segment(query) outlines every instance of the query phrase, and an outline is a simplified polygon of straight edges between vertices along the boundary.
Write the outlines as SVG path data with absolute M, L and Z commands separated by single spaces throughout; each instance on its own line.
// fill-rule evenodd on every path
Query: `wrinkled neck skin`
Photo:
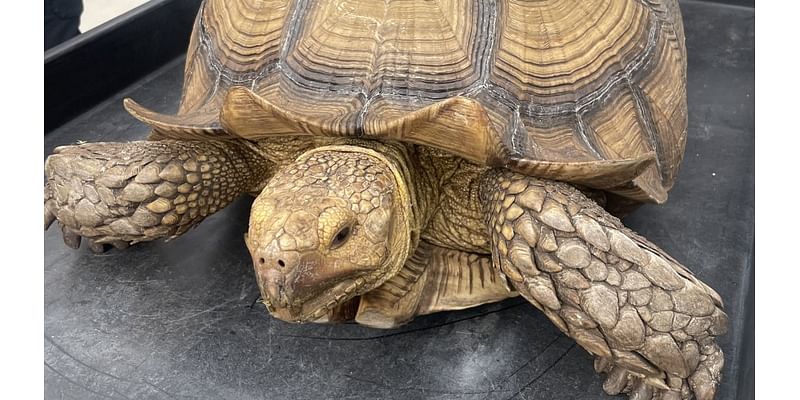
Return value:
M 275 317 L 292 322 L 309 322 L 325 317 L 332 309 L 379 286 L 398 272 L 413 253 L 430 218 L 437 191 L 428 170 L 419 166 L 413 147 L 399 144 L 351 139 L 314 140 L 314 146 L 275 174 L 253 204 L 246 243 L 252 255 L 258 281 L 266 306 Z

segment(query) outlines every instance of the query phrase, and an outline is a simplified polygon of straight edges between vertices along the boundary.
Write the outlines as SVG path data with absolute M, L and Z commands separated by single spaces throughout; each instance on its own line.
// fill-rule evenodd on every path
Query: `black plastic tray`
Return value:
M 272 399 L 369 398 L 402 399 L 602 399 L 601 378 L 592 371 L 592 358 L 528 304 L 518 298 L 469 310 L 425 316 L 400 329 L 384 331 L 353 325 L 292 325 L 274 319 L 259 305 L 254 306 L 258 291 L 243 240 L 251 199 L 242 198 L 184 236 L 170 242 L 147 243 L 97 256 L 85 247 L 75 252 L 61 243 L 59 230 L 53 226 L 45 235 L 45 398 L 173 399 L 178 398 Z M 754 212 L 754 9 L 698 2 L 682 2 L 689 59 L 689 136 L 679 180 L 665 206 L 644 206 L 624 222 L 664 248 L 722 294 L 730 320 L 730 333 L 719 340 L 726 353 L 726 366 L 717 399 L 754 398 L 753 330 Z M 72 112 L 88 109 L 46 135 L 44 153 L 49 154 L 55 146 L 80 141 L 123 141 L 143 138 L 148 129 L 123 112 L 121 98 L 129 96 L 157 111 L 175 112 L 179 100 L 183 58 L 175 53 L 145 52 L 140 65 L 108 66 L 106 87 L 118 88 L 102 100 L 79 94 L 89 83 L 70 73 L 107 58 L 115 42 L 89 37 L 88 45 L 79 39 L 47 60 L 67 72 L 45 75 L 47 96 L 56 88 L 75 102 Z M 111 32 L 128 24 L 141 24 L 157 34 L 162 15 L 133 12 L 106 29 Z M 66 120 L 70 115 L 48 103 L 47 114 Z M 142 46 L 142 40 L 123 35 L 130 46 Z M 190 24 L 197 6 L 179 19 Z M 162 1 L 162 10 L 176 11 L 174 2 Z M 138 75 L 159 64 L 160 68 L 144 77 Z M 189 27 L 181 31 L 186 48 Z M 112 54 L 127 54 L 125 47 Z M 94 40 L 95 50 L 86 52 Z

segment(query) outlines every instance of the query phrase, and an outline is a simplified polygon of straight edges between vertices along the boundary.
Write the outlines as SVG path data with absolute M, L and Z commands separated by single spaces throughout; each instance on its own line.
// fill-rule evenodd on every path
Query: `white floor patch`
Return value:
M 81 16 L 80 32 L 85 32 L 110 20 L 117 16 L 122 14 L 149 1 L 150 0 L 83 0 L 84 10 Z

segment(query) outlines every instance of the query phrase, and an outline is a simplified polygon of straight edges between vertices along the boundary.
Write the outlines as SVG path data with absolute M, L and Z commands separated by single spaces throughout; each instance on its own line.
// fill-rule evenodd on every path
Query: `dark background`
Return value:
M 731 5 L 741 6 L 754 8 L 754 6 L 755 0 L 709 0 L 712 2 L 724 4 Z

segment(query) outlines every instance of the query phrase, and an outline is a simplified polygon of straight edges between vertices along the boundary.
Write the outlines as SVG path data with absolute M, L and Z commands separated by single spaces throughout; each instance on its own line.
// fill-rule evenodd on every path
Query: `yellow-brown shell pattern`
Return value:
M 516 0 L 464 0 L 320 1 L 206 0 L 198 16 L 187 59 L 183 98 L 178 116 L 159 116 L 133 106 L 132 112 L 156 128 L 156 137 L 193 138 L 238 135 L 236 121 L 222 125 L 219 112 L 231 88 L 244 87 L 270 104 L 239 122 L 258 120 L 265 131 L 245 134 L 257 139 L 271 135 L 296 133 L 335 136 L 378 136 L 434 146 L 456 152 L 475 163 L 506 167 L 528 175 L 576 182 L 611 191 L 634 200 L 662 202 L 673 182 L 684 151 L 686 130 L 686 58 L 681 18 L 676 0 L 554 0 L 531 2 Z M 607 165 L 610 161 L 642 159 L 655 158 L 650 164 L 631 163 L 621 182 L 607 179 L 622 172 Z M 420 115 L 413 113 L 452 99 L 462 99 Z

